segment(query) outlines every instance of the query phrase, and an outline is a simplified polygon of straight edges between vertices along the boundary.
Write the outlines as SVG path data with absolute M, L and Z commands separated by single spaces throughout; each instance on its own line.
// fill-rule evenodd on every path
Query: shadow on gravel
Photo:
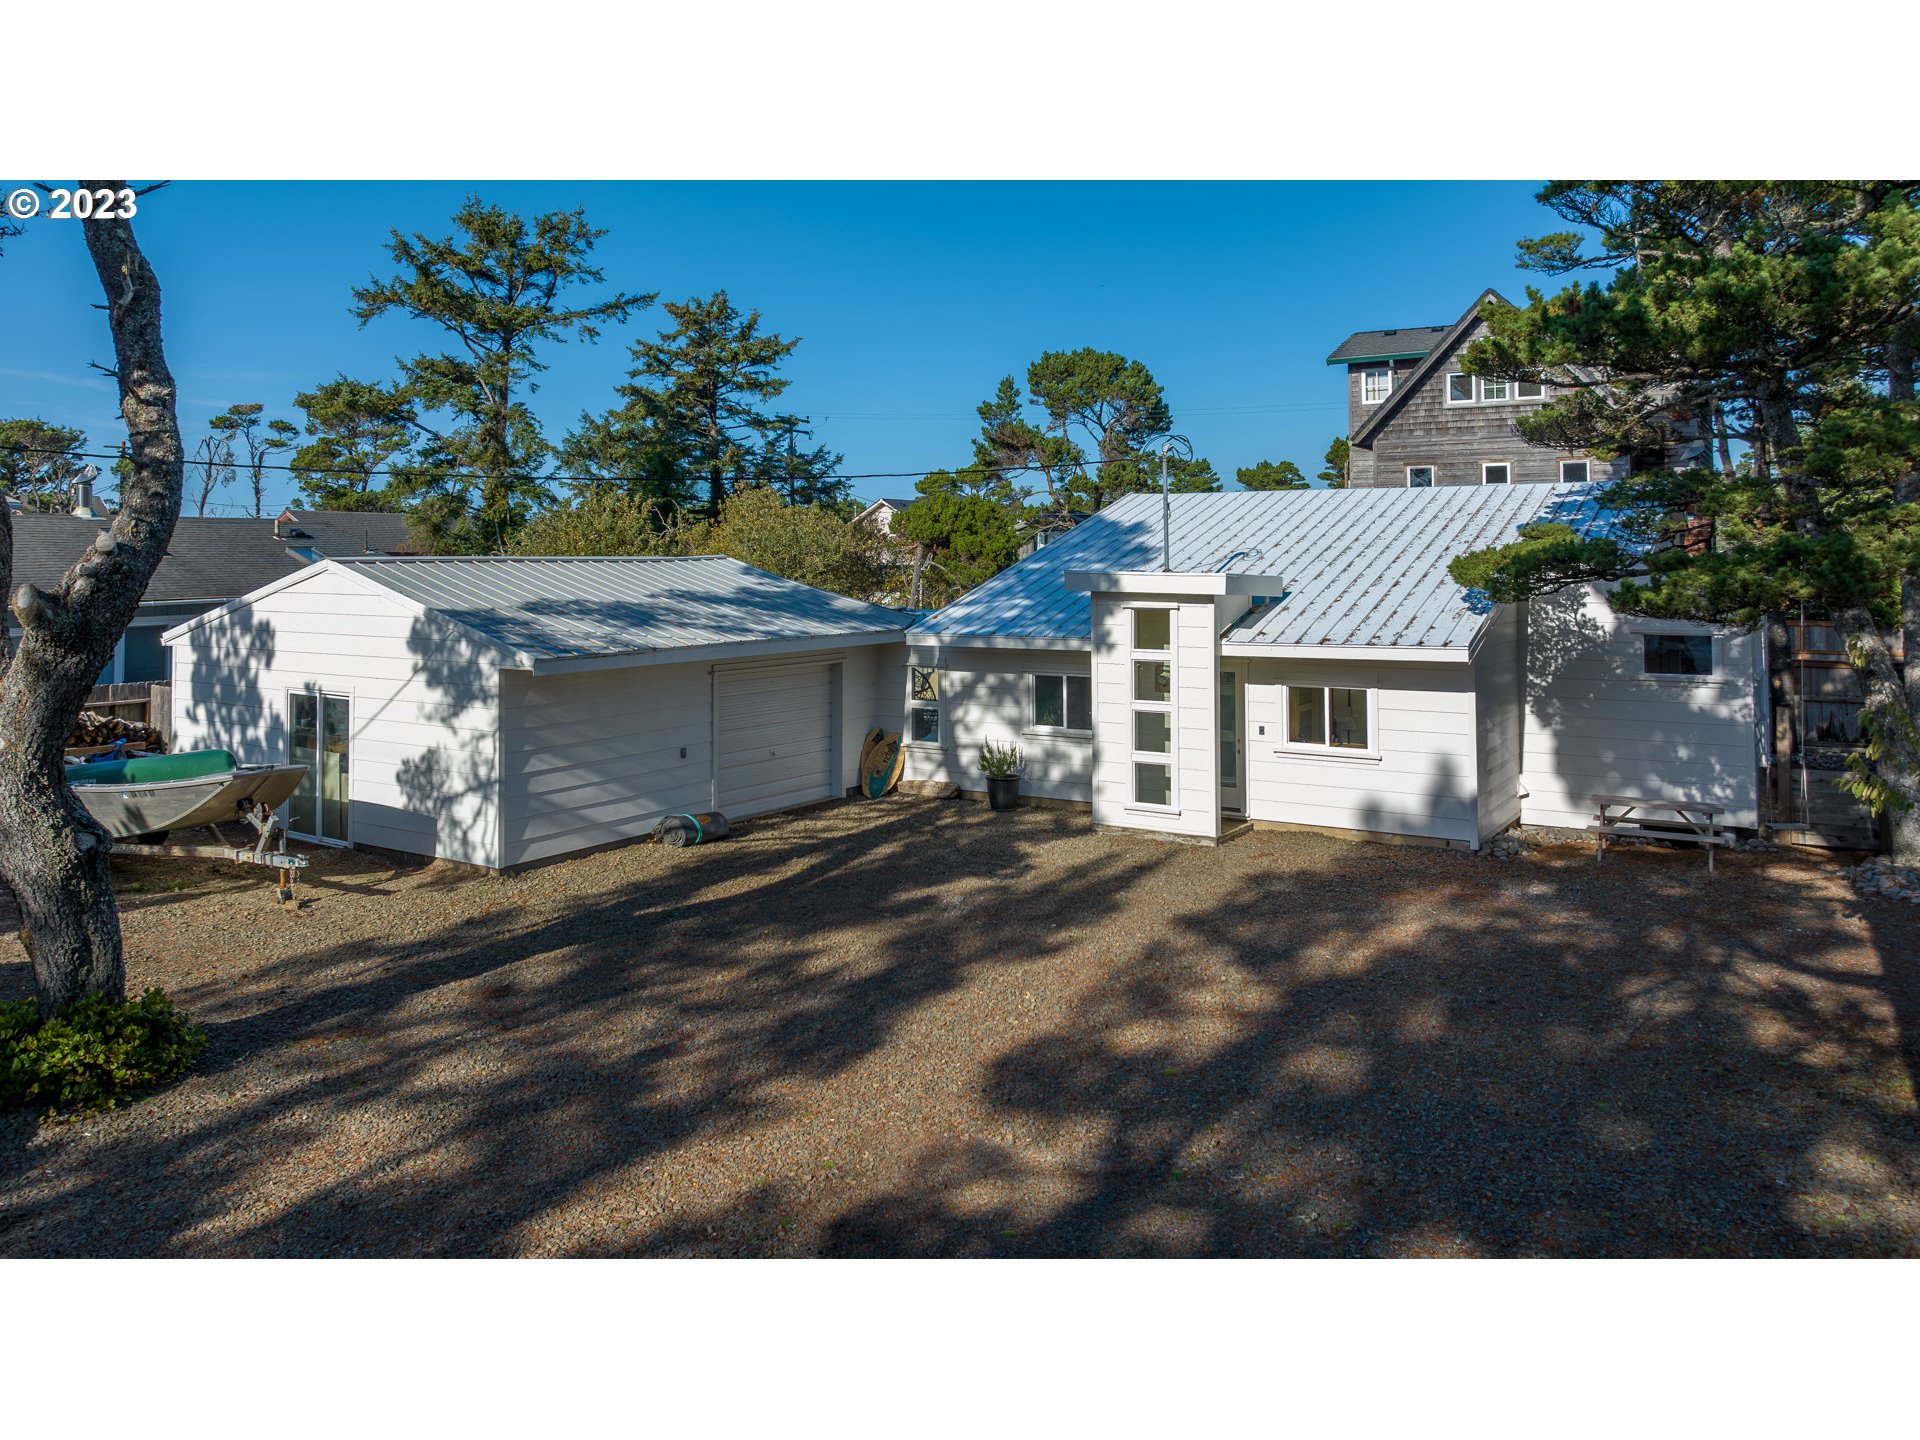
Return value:
M 549 907 L 535 876 L 476 881 L 474 918 L 437 934 L 293 955 L 178 997 L 211 1020 L 213 1076 L 235 1088 L 230 1104 L 116 1132 L 62 1191 L 26 1209 L 4 1198 L 35 1160 L 29 1121 L 0 1126 L 0 1252 L 42 1254 L 268 1254 L 1395 1255 L 1883 1255 L 1915 1252 L 1920 1146 L 1911 1071 L 1919 1003 L 1914 928 L 1889 904 L 1842 899 L 1802 856 L 1728 856 L 1710 883 L 1692 853 L 1547 851 L 1516 863 L 1262 833 L 1214 851 L 1087 834 L 1084 816 L 1036 809 L 990 818 L 974 805 L 905 802 L 815 812 L 815 824 L 748 824 L 727 844 L 685 852 L 649 878 Z M 704 1205 L 688 1157 L 806 1121 L 816 1092 L 892 1046 L 944 998 L 1069 951 L 1084 983 L 1048 1018 L 940 1060 L 979 1081 L 976 1133 L 888 1134 L 872 1172 L 837 1189 L 784 1177 L 734 1179 Z M 589 1239 L 541 1228 L 586 1196 L 600 1227 Z
M 1365 851 L 1346 875 L 1276 876 L 1229 912 L 1182 916 L 1172 959 L 1149 952 L 1133 957 L 1067 1027 L 1006 1053 L 993 1065 L 992 1102 L 1026 1122 L 1101 1117 L 1107 1137 L 1071 1202 L 1038 1214 L 1017 1199 L 1031 1177 L 1012 1153 L 991 1145 L 936 1157 L 914 1181 L 836 1220 L 823 1249 L 841 1255 L 1883 1255 L 1920 1253 L 1914 1210 L 1920 1143 L 1913 1098 L 1915 934 L 1875 923 L 1884 975 L 1829 960 L 1861 945 L 1836 924 L 1854 905 L 1809 898 L 1806 860 L 1741 860 L 1711 888 L 1671 851 L 1609 855 L 1604 874 L 1579 850 L 1511 867 L 1412 863 Z M 1233 1038 L 1199 1049 L 1182 1043 L 1182 1020 L 1224 1003 L 1238 1009 Z M 1008 1198 L 961 1214 L 942 1199 L 985 1182 Z

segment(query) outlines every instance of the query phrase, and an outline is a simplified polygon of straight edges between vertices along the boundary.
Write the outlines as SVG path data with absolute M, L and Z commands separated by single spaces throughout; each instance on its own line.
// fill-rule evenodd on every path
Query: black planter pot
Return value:
M 1019 802 L 1019 776 L 1001 778 L 987 777 L 986 783 L 990 808 L 996 811 L 1006 811 L 1017 807 Z

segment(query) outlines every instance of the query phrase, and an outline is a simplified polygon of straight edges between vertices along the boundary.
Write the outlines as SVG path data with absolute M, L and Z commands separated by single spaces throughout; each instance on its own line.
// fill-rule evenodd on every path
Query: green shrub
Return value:
M 150 990 L 136 1000 L 117 1005 L 99 996 L 83 997 L 43 1023 L 32 1000 L 0 1004 L 0 1108 L 32 1105 L 58 1109 L 111 1108 L 121 1096 L 170 1082 L 189 1071 L 208 1044 L 206 1034 L 176 1009 L 162 991 Z
M 1015 777 L 1019 772 L 1021 761 L 1021 752 L 1015 744 L 1000 745 L 990 739 L 983 743 L 980 753 L 982 772 L 990 778 L 1003 779 Z

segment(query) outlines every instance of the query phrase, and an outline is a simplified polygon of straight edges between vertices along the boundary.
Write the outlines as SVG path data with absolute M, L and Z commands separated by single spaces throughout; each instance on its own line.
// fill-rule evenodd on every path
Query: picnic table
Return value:
M 1585 828 L 1598 836 L 1597 860 L 1602 858 L 1609 838 L 1646 838 L 1701 845 L 1706 849 L 1709 873 L 1713 870 L 1713 850 L 1732 841 L 1719 827 L 1718 818 L 1726 807 L 1691 801 L 1597 794 L 1590 797 L 1596 808 L 1595 820 Z

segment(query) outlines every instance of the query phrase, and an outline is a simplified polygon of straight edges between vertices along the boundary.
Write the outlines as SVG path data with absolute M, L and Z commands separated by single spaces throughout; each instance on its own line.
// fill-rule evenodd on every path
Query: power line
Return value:
M 522 472 L 487 472 L 457 471 L 459 478 L 477 481 L 496 480 L 529 480 L 544 483 L 594 484 L 644 480 L 652 477 L 635 475 L 541 475 Z M 335 478 L 361 478 L 431 475 L 427 468 L 326 469 L 314 466 L 299 467 L 289 464 L 261 463 L 259 469 Z M 909 471 L 835 474 L 829 478 L 842 480 L 897 479 L 918 478 L 933 472 L 975 469 L 973 465 L 948 463 Z M 1125 457 L 1111 460 L 1079 459 L 1051 467 L 1037 464 L 977 467 L 1017 473 L 1054 468 L 1095 468 L 1106 465 L 1141 463 L 1140 457 Z M 76 459 L 101 459 L 117 461 L 128 457 L 118 452 L 89 452 L 6 444 L 0 448 L 14 453 L 59 456 Z M 183 468 L 205 463 L 189 457 L 182 460 Z M 250 462 L 244 468 L 254 468 Z

